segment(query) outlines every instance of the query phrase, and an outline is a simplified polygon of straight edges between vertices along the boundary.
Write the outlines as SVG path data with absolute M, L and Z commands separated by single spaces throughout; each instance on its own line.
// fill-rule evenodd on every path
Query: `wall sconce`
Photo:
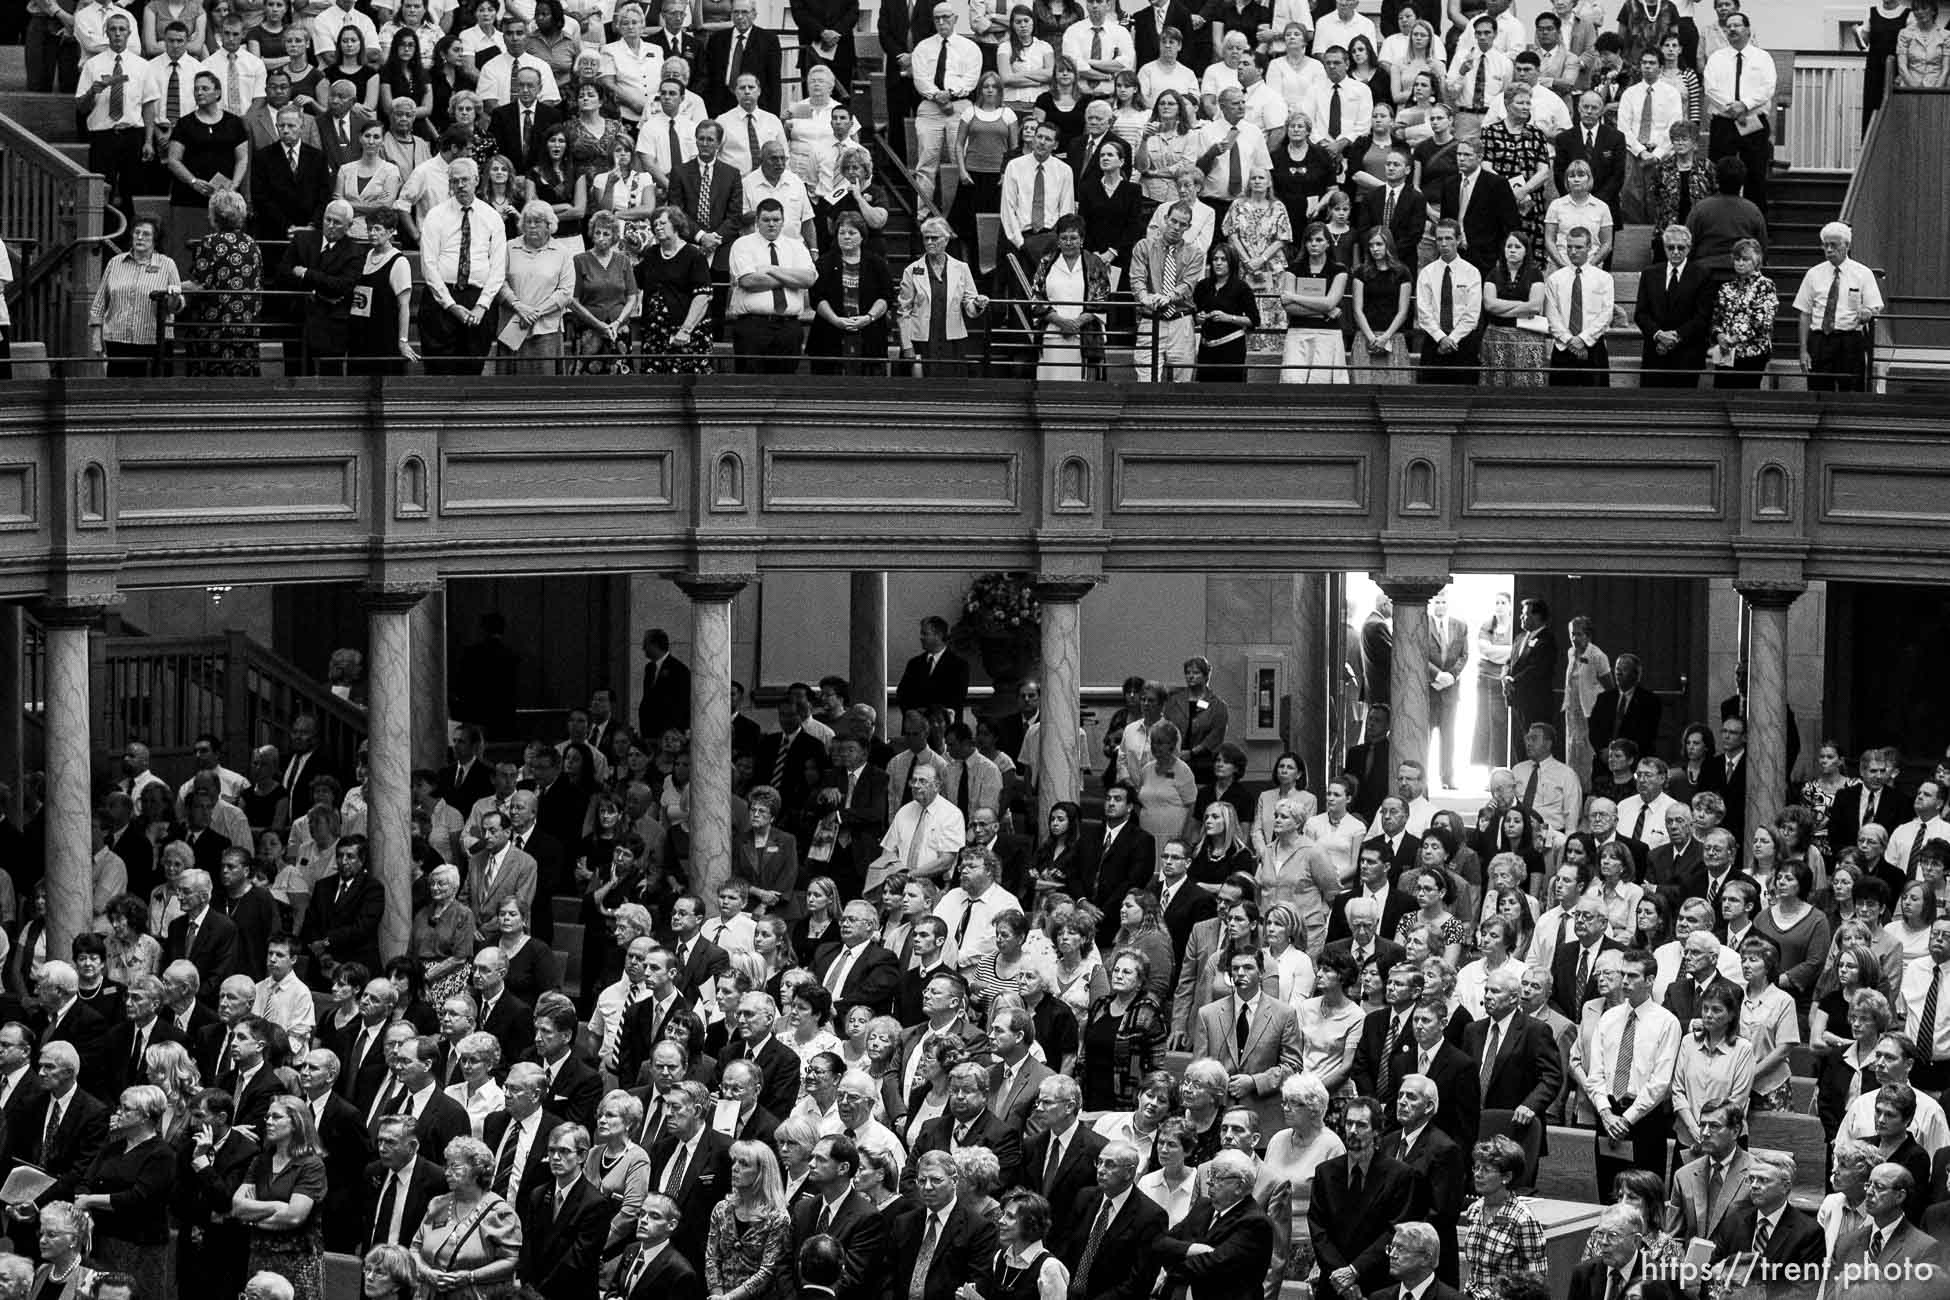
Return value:
M 213 607 L 220 607 L 224 597 L 233 589 L 231 585 L 210 585 L 205 588 Z

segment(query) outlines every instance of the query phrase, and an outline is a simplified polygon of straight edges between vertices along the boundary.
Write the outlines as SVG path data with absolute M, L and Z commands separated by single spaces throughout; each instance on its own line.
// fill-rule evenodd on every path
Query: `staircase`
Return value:
M 1797 317 L 1791 303 L 1805 272 L 1824 259 L 1818 235 L 1822 226 L 1839 217 L 1851 178 L 1845 173 L 1830 174 L 1786 172 L 1771 177 L 1768 219 L 1770 238 L 1766 270 L 1781 297 L 1781 311 L 1777 317 L 1775 337 L 1776 359 L 1792 361 L 1798 356 Z

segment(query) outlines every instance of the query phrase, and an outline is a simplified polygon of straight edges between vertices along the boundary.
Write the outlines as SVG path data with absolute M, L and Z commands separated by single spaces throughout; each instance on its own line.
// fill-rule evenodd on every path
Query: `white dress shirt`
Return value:
M 156 56 L 147 63 L 157 91 L 157 119 L 159 123 L 171 123 L 188 113 L 194 111 L 193 86 L 195 76 L 204 69 L 204 64 L 186 52 L 175 64 L 178 76 L 178 88 L 174 116 L 170 114 L 168 91 L 169 79 L 172 63 L 167 54 Z
M 745 274 L 778 266 L 784 268 L 815 269 L 813 260 L 803 241 L 790 234 L 782 234 L 779 239 L 770 243 L 760 234 L 755 232 L 741 237 L 733 243 L 730 254 L 729 274 L 733 282 L 731 315 L 776 315 L 774 293 L 772 288 L 748 289 L 737 287 L 736 281 Z M 806 308 L 809 288 L 788 287 L 783 289 L 787 314 L 795 317 Z M 788 211 L 786 231 L 797 231 Z M 772 261 L 771 250 L 775 243 L 778 257 L 776 264 Z M 787 177 L 797 180 L 789 171 Z
M 1243 119 L 1234 127 L 1222 119 L 1201 124 L 1194 133 L 1193 154 L 1197 159 L 1216 148 L 1217 152 L 1205 170 L 1204 195 L 1226 200 L 1245 192 L 1246 180 L 1256 168 L 1270 171 L 1272 163 L 1263 132 L 1251 121 Z M 1236 190 L 1232 188 L 1232 149 L 1230 143 L 1234 130 L 1237 134 L 1236 142 L 1241 173 Z
M 261 58 L 246 49 L 239 49 L 234 55 L 219 49 L 204 61 L 204 70 L 216 77 L 220 84 L 219 102 L 226 110 L 240 115 L 251 107 L 253 102 L 265 97 L 266 66 Z M 239 84 L 235 97 L 230 91 L 233 67 Z
M 497 106 L 514 102 L 511 86 L 513 74 L 517 67 L 533 69 L 541 74 L 539 102 L 559 103 L 561 98 L 558 86 L 549 64 L 534 54 L 523 52 L 512 60 L 506 57 L 495 58 L 480 72 L 475 90 L 478 96 L 486 103 Z
M 758 161 L 753 153 L 750 141 L 754 132 L 761 148 L 767 143 L 776 141 L 783 145 L 788 143 L 783 123 L 777 115 L 756 107 L 748 114 L 743 108 L 735 107 L 715 118 L 722 131 L 719 157 L 737 169 L 741 176 L 757 172 Z
M 1716 115 L 1725 107 L 1737 104 L 1748 114 L 1757 114 L 1762 119 L 1769 119 L 1776 90 L 1777 74 L 1773 57 L 1751 40 L 1743 50 L 1728 48 L 1715 51 L 1706 61 L 1703 79 L 1703 88 L 1709 111 Z
M 1591 347 L 1602 341 L 1611 324 L 1614 300 L 1612 276 L 1603 270 L 1587 263 L 1583 266 L 1562 266 L 1546 277 L 1545 289 L 1546 316 L 1554 341 L 1559 348 L 1566 348 L 1574 337 Z M 1570 327 L 1569 313 L 1574 281 L 1581 283 L 1581 304 L 1580 327 L 1574 334 Z M 1540 805 L 1543 784 L 1540 778 Z
M 1440 305 L 1444 269 L 1451 271 L 1453 310 L 1449 337 L 1460 343 L 1475 331 L 1481 317 L 1482 277 L 1475 267 L 1459 256 L 1451 263 L 1438 258 L 1422 269 L 1417 278 L 1416 310 L 1417 326 L 1427 335 L 1440 340 Z
M 1623 1094 L 1633 1097 L 1630 1106 L 1618 1113 L 1629 1124 L 1634 1124 L 1668 1098 L 1676 1066 L 1682 1028 L 1675 1016 L 1660 1005 L 1649 1001 L 1635 1008 L 1628 1003 L 1610 1008 L 1602 1014 L 1593 1038 L 1591 1064 L 1586 1074 L 1600 1100 L 1618 1101 L 1611 1091 L 1627 1016 L 1637 1017 L 1627 1086 Z
M 784 234 L 804 246 L 799 237 L 805 223 L 811 219 L 813 211 L 811 202 L 804 180 L 790 168 L 783 170 L 777 182 L 769 181 L 762 171 L 753 171 L 742 178 L 742 186 L 745 210 L 755 213 L 760 202 L 768 198 L 777 199 L 784 210 Z
M 636 152 L 648 162 L 652 171 L 667 176 L 680 164 L 694 159 L 697 155 L 695 132 L 698 120 L 682 112 L 680 104 L 680 113 L 673 118 L 660 108 L 643 116 L 635 141 Z M 670 154 L 673 128 L 677 149 L 676 157 Z
M 1864 323 L 1863 310 L 1879 312 L 1884 305 L 1875 276 L 1865 265 L 1850 258 L 1846 258 L 1839 266 L 1825 260 L 1805 272 L 1794 301 L 1794 307 L 1808 319 L 1811 329 L 1822 329 L 1829 296 L 1840 288 L 1834 323 L 1836 331 L 1847 332 L 1859 329 Z
M 935 77 L 944 40 L 937 34 L 925 38 L 913 48 L 910 64 L 910 76 L 916 91 L 925 98 L 944 91 L 957 98 L 964 99 L 972 95 L 982 69 L 981 47 L 964 35 L 952 34 L 947 38 L 947 60 L 945 76 L 938 85 Z
M 1004 166 L 1001 189 L 1002 234 L 1009 243 L 1019 245 L 1031 228 L 1036 173 L 1040 166 L 1044 175 L 1043 229 L 1052 228 L 1059 217 L 1076 212 L 1077 206 L 1073 173 L 1067 162 L 1053 156 L 1040 164 L 1031 153 L 1011 158 Z
M 1316 59 L 1332 49 L 1339 48 L 1345 51 L 1351 50 L 1351 41 L 1357 36 L 1365 37 L 1372 48 L 1378 49 L 1381 39 L 1373 20 L 1357 11 L 1352 18 L 1343 20 L 1337 10 L 1324 15 L 1317 21 L 1309 49 Z
M 1489 52 L 1479 51 L 1472 35 L 1460 43 L 1447 71 L 1451 101 L 1465 111 L 1474 107 L 1476 68 L 1478 58 L 1485 62 L 1483 107 L 1501 96 L 1512 76 L 1512 66 L 1507 55 L 1493 46 Z
M 1080 88 L 1091 93 L 1108 93 L 1112 79 L 1110 74 L 1092 71 L 1092 52 L 1093 41 L 1099 50 L 1094 62 L 1113 62 L 1132 72 L 1137 70 L 1134 42 L 1128 29 L 1107 18 L 1102 29 L 1092 27 L 1088 21 L 1077 22 L 1064 31 L 1062 39 L 1062 53 L 1076 65 Z
M 1310 111 L 1313 126 L 1312 139 L 1323 144 L 1333 139 L 1350 142 L 1371 133 L 1373 113 L 1373 96 L 1368 86 L 1354 77 L 1345 77 L 1337 84 L 1323 77 Z M 1329 132 L 1334 98 L 1337 88 L 1341 104 L 1339 133 Z
M 158 101 L 160 93 L 140 52 L 131 44 L 119 56 L 108 49 L 88 59 L 81 67 L 76 95 L 79 100 L 100 82 L 103 87 L 87 112 L 87 130 L 95 132 L 124 127 L 140 127 L 146 124 L 145 107 Z M 108 84 L 115 73 L 115 66 L 119 59 L 123 78 L 123 101 L 120 115 L 111 115 L 112 91 Z M 185 93 L 186 112 L 194 108 Z
M 964 968 L 976 965 L 981 958 L 996 953 L 993 919 L 1005 911 L 1022 909 L 1014 895 L 993 882 L 979 897 L 972 896 L 959 886 L 942 896 L 933 914 L 947 926 L 949 940 L 958 944 L 959 964 Z M 968 924 L 963 927 L 964 913 Z
M 1649 87 L 1642 80 L 1623 90 L 1618 103 L 1617 127 L 1625 139 L 1626 149 L 1632 157 L 1662 160 L 1672 153 L 1670 127 L 1686 115 L 1683 98 L 1675 87 L 1662 79 Z M 1648 114 L 1651 146 L 1643 144 Z
M 502 218 L 478 197 L 464 213 L 455 200 L 450 198 L 434 206 L 422 223 L 420 257 L 425 288 L 443 308 L 454 303 L 449 287 L 458 282 L 463 220 L 469 225 L 469 285 L 482 287 L 479 302 L 492 304 L 505 280 L 507 261 L 507 239 Z

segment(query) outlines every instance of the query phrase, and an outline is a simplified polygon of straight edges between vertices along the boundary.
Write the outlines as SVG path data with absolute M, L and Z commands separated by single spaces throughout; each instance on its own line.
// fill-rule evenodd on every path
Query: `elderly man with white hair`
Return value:
M 1238 1150 L 1220 1151 L 1204 1168 L 1208 1196 L 1199 1200 L 1182 1223 L 1152 1243 L 1156 1257 L 1164 1262 L 1169 1284 L 1188 1284 L 1199 1296 L 1251 1296 L 1262 1292 L 1276 1246 L 1275 1227 L 1252 1198 L 1255 1179 L 1254 1161 Z
M 1638 1279 L 1643 1264 L 1642 1239 L 1650 1228 L 1639 1207 L 1626 1201 L 1605 1207 L 1589 1237 L 1595 1252 L 1574 1267 L 1569 1286 L 1570 1296 L 1598 1300 L 1609 1295 L 1622 1296 L 1629 1285 Z
M 10 1253 L 0 1253 L 0 1300 L 26 1300 L 33 1279 L 34 1267 L 30 1261 L 21 1256 Z M 291 1300 L 289 1293 L 274 1300 Z
M 1410 1074 L 1403 1079 L 1396 1100 L 1397 1127 L 1377 1141 L 1376 1155 L 1401 1162 L 1415 1176 L 1408 1213 L 1428 1219 L 1436 1236 L 1437 1252 L 1430 1262 L 1447 1279 L 1458 1278 L 1460 1254 L 1457 1224 L 1467 1197 L 1468 1159 L 1464 1147 L 1432 1122 L 1441 1106 L 1441 1093 L 1435 1082 L 1424 1074 Z
M 1884 303 L 1874 272 L 1851 257 L 1852 229 L 1841 221 L 1831 221 L 1819 231 L 1824 260 L 1805 273 L 1795 298 L 1800 362 L 1811 391 L 1864 391 L 1867 381 L 1865 370 L 1865 329 L 1883 309 Z
M 342 373 L 354 292 L 364 263 L 366 244 L 350 235 L 356 214 L 350 201 L 335 198 L 325 206 L 319 231 L 300 229 L 292 237 L 280 268 L 280 287 L 305 291 L 304 364 L 311 373 Z
M 83 1061 L 93 1057 L 99 1070 L 103 1052 L 81 1052 L 71 1041 L 51 1041 L 42 1046 L 37 1076 L 45 1092 L 40 1100 L 29 1103 L 19 1119 L 23 1129 L 17 1149 L 21 1158 L 47 1171 L 56 1181 L 37 1198 L 39 1204 L 71 1199 L 108 1139 L 109 1113 L 91 1090 L 77 1084 Z
M 505 280 L 508 257 L 506 232 L 500 215 L 477 197 L 480 174 L 478 163 L 462 156 L 449 165 L 450 198 L 430 209 L 421 225 L 420 256 L 425 289 L 418 314 L 421 349 L 428 374 L 480 375 L 492 339 L 487 321 Z
M 110 1074 L 104 1049 L 109 1033 L 109 1025 L 99 1011 L 79 998 L 79 976 L 74 966 L 66 961 L 54 960 L 44 964 L 35 992 L 47 1021 L 38 1033 L 42 1044 L 70 1043 L 78 1054 L 77 1065 L 84 1090 L 97 1096 L 105 1095 L 110 1083 Z

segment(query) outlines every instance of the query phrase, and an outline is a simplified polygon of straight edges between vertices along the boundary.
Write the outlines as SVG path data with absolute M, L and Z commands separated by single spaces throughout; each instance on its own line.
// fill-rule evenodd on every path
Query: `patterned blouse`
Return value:
M 1655 232 L 1675 223 L 1682 223 L 1693 206 L 1714 193 L 1714 182 L 1711 169 L 1704 158 L 1696 155 L 1692 166 L 1682 171 L 1670 161 L 1648 170 L 1646 180 L 1649 201 L 1654 213 L 1653 225 Z
M 719 1201 L 711 1210 L 704 1262 L 705 1290 L 728 1300 L 784 1300 L 793 1294 L 788 1258 L 792 1242 L 791 1220 L 785 1212 L 769 1213 L 749 1222 L 738 1219 L 732 1198 Z
M 1136 1106 L 1141 1077 L 1162 1065 L 1169 1022 L 1158 1002 L 1147 993 L 1136 997 L 1124 1013 L 1117 1027 L 1113 1047 L 1113 1087 L 1115 1095 L 1111 1109 L 1131 1109 Z M 1093 1005 L 1080 1026 L 1079 1048 L 1073 1078 L 1086 1079 L 1086 1056 L 1088 1049 L 1088 1025 L 1100 1015 L 1114 1014 L 1112 995 L 1106 994 Z
M 1481 1198 L 1472 1203 L 1463 1215 L 1460 1226 L 1460 1248 L 1467 1280 L 1463 1291 L 1468 1300 L 1499 1300 L 1507 1281 L 1525 1277 L 1548 1284 L 1548 1263 L 1544 1230 L 1530 1210 L 1526 1198 L 1512 1197 L 1494 1211 Z
M 1734 358 L 1741 359 L 1771 354 L 1779 300 L 1776 288 L 1767 276 L 1758 274 L 1750 278 L 1729 281 L 1722 285 L 1714 306 L 1712 328 L 1713 336 L 1731 349 Z

